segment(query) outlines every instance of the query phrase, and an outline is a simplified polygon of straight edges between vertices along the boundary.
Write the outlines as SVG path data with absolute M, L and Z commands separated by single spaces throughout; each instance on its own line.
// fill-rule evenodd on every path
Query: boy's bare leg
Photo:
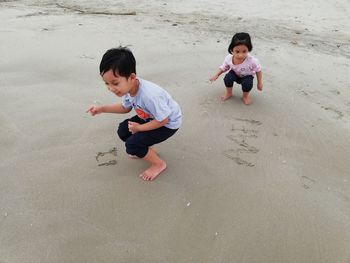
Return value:
M 141 172 L 140 177 L 144 180 L 148 181 L 150 180 L 154 180 L 160 173 L 166 169 L 166 162 L 159 158 L 159 157 L 155 151 L 154 148 L 150 147 L 147 154 L 143 159 L 147 161 L 152 165 L 142 173 Z
M 129 158 L 134 159 L 139 159 L 139 157 L 135 155 L 128 154 Z M 157 152 L 155 148 L 156 147 L 151 146 L 151 147 L 148 148 L 152 150 L 156 152 Z
M 233 94 L 232 91 L 232 86 L 231 88 L 227 88 L 226 86 L 226 90 L 225 94 L 224 94 L 219 98 L 223 101 L 224 101 L 230 98 L 230 96 L 231 98 Z
M 250 98 L 249 97 L 249 92 L 243 92 L 243 96 L 242 99 L 245 105 L 249 105 L 251 102 Z
M 150 146 L 149 149 L 157 153 L 157 151 L 155 147 L 154 146 Z

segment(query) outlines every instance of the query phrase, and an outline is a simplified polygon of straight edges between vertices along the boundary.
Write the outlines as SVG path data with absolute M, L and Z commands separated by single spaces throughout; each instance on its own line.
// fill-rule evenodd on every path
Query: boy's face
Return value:
M 126 94 L 128 93 L 132 93 L 134 86 L 134 82 L 136 79 L 136 74 L 132 73 L 128 78 L 118 75 L 119 74 L 114 75 L 113 70 L 109 70 L 102 75 L 101 76 L 107 87 L 110 91 L 119 97 L 121 97 Z
M 234 47 L 232 51 L 233 56 L 238 60 L 241 61 L 245 60 L 245 59 L 248 55 L 248 51 L 249 53 L 247 46 L 243 45 L 238 45 Z

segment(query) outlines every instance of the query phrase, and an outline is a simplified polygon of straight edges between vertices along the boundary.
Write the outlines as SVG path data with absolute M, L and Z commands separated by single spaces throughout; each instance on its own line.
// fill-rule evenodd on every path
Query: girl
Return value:
M 253 83 L 254 73 L 257 77 L 257 86 L 258 90 L 262 91 L 263 85 L 262 78 L 262 74 L 261 67 L 258 60 L 254 57 L 249 54 L 252 49 L 251 39 L 248 33 L 241 32 L 243 33 L 237 33 L 234 35 L 228 48 L 228 52 L 231 53 L 225 57 L 223 64 L 219 67 L 219 71 L 212 77 L 210 79 L 211 82 L 215 81 L 222 73 L 228 71 L 224 78 L 224 82 L 226 87 L 226 93 L 220 97 L 223 102 L 233 96 L 232 91 L 234 81 L 235 83 L 241 84 L 243 92 L 242 101 L 243 99 L 244 104 L 249 105 L 250 103 L 249 93 L 253 87 Z

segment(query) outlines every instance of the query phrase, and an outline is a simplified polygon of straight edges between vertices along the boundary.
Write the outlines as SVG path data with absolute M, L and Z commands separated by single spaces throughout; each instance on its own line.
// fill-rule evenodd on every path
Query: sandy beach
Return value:
M 350 4 L 349 0 L 321 1 L 268 1 L 250 0 L 245 3 L 225 0 L 216 2 L 206 0 L 132 1 L 2 1 L 0 5 L 0 256 L 1 263 L 151 262 L 300 263 L 350 263 Z M 136 56 L 138 76 L 156 83 L 166 89 L 182 107 L 183 125 L 177 134 L 157 147 L 160 156 L 167 161 L 168 169 L 153 182 L 146 182 L 137 177 L 148 165 L 142 160 L 128 159 L 123 143 L 115 136 L 116 125 L 134 113 L 124 115 L 106 114 L 92 117 L 84 112 L 91 103 L 117 103 L 121 100 L 108 91 L 101 80 L 98 69 L 101 57 L 106 50 L 121 45 L 128 46 Z M 251 33 L 253 45 L 252 55 L 260 59 L 263 69 L 264 90 L 260 93 L 255 87 L 251 93 L 252 104 L 246 107 L 241 100 L 242 92 L 240 86 L 234 86 L 234 97 L 223 103 L 218 98 L 225 91 L 222 77 L 210 85 L 209 79 L 222 63 L 233 34 L 242 31 Z

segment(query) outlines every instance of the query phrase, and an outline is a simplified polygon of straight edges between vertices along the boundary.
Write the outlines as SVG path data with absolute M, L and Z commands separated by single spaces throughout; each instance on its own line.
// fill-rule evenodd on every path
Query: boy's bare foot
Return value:
M 232 92 L 231 94 L 225 93 L 224 95 L 220 96 L 221 101 L 225 101 L 232 97 Z
M 248 97 L 242 97 L 242 99 L 245 105 L 249 105 L 251 102 L 250 98 Z
M 160 173 L 166 169 L 166 163 L 163 161 L 162 161 L 158 164 L 153 164 L 146 170 L 142 173 L 140 175 L 141 178 L 146 181 L 150 181 L 155 179 Z

